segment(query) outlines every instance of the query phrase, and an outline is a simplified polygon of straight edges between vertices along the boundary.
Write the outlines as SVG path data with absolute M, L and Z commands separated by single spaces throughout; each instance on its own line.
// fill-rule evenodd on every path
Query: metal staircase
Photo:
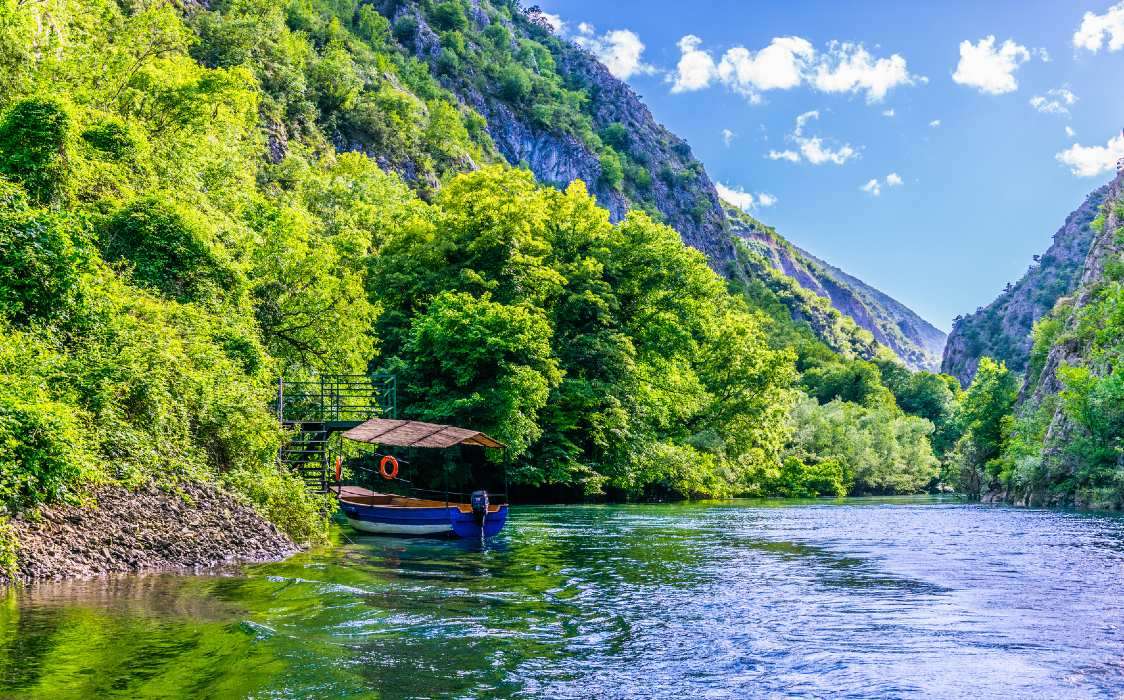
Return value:
M 397 414 L 396 381 L 394 375 L 321 375 L 314 380 L 296 381 L 279 380 L 276 407 L 277 418 L 290 437 L 279 453 L 280 462 L 301 476 L 309 490 L 325 492 L 327 488 L 334 435 L 354 427 L 371 418 L 380 416 L 395 418 Z

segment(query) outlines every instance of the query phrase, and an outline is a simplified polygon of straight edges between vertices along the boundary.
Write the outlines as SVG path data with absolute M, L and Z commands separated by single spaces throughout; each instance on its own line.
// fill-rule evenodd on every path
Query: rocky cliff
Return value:
M 774 230 L 728 204 L 725 209 L 733 234 L 751 250 L 767 260 L 774 268 L 796 281 L 803 289 L 829 301 L 833 308 L 870 334 L 875 341 L 889 348 L 911 368 L 936 371 L 940 363 L 940 354 L 945 342 L 945 334 L 899 302 L 871 286 L 793 245 Z M 820 337 L 837 350 L 842 350 L 839 340 L 828 336 L 824 322 L 804 303 L 793 296 L 791 305 L 794 316 L 809 321 Z M 860 350 L 856 355 L 863 356 L 870 351 Z
M 1036 256 L 1035 262 L 1021 279 L 1007 287 L 997 299 L 973 313 L 956 319 L 944 350 L 941 370 L 958 378 L 964 386 L 971 382 L 981 357 L 988 356 L 1005 362 L 1009 368 L 1021 373 L 1026 371 L 1032 343 L 1031 332 L 1034 323 L 1050 311 L 1060 298 L 1073 292 L 1081 278 L 1081 274 L 1093 237 L 1092 224 L 1109 192 L 1108 184 L 1089 194 L 1083 203 L 1066 218 L 1065 222 L 1054 235 L 1052 244 L 1042 256 Z

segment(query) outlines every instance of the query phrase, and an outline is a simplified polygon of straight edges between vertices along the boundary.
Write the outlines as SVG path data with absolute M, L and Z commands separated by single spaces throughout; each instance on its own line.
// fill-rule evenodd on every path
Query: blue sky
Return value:
M 1018 278 L 1086 194 L 1110 179 L 1116 158 L 1124 155 L 1124 4 L 1092 0 L 947 3 L 857 2 L 690 2 L 659 0 L 538 0 L 539 7 L 563 21 L 562 34 L 585 44 L 643 97 L 658 121 L 688 141 L 714 180 L 733 190 L 752 213 L 801 246 L 899 299 L 947 331 L 953 317 L 990 302 L 1007 282 Z

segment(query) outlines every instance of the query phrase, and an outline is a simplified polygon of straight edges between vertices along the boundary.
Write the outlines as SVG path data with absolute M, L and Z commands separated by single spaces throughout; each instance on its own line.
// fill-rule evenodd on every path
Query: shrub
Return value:
M 63 317 L 71 308 L 78 294 L 82 263 L 82 257 L 66 231 L 69 221 L 62 215 L 39 211 L 7 214 L 0 212 L 0 315 L 21 326 L 36 321 L 49 321 Z
M 295 475 L 271 466 L 258 470 L 239 470 L 226 475 L 224 479 L 226 485 L 247 498 L 264 518 L 275 524 L 297 543 L 310 544 L 326 541 L 328 520 L 325 516 L 335 507 L 331 494 L 315 494 L 309 492 L 301 479 Z
M 519 102 L 523 100 L 530 94 L 532 87 L 532 81 L 526 70 L 516 64 L 508 64 L 504 69 L 500 79 L 500 93 L 502 97 L 511 102 Z
M 8 109 L 0 121 L 0 173 L 21 183 L 29 196 L 37 203 L 48 203 L 57 199 L 66 187 L 65 148 L 70 126 L 70 117 L 62 105 L 49 99 L 33 98 L 18 102 Z
M 619 151 L 627 151 L 630 145 L 631 139 L 627 129 L 621 122 L 614 122 L 605 127 L 599 134 L 602 141 L 607 145 Z
M 601 181 L 614 189 L 620 189 L 623 182 L 624 174 L 624 169 L 620 156 L 611 147 L 607 147 L 600 152 L 601 177 Z
M 86 129 L 81 135 L 84 140 L 111 160 L 130 160 L 136 157 L 138 149 L 137 141 L 126 125 L 118 121 L 112 120 L 105 120 Z
M 412 44 L 416 36 L 418 29 L 418 22 L 413 16 L 403 16 L 396 21 L 393 28 L 393 33 L 396 40 L 400 43 L 404 45 Z
M 77 416 L 71 408 L 49 400 L 31 391 L 17 392 L 13 386 L 0 387 L 0 504 L 11 510 L 64 499 L 82 475 L 86 466 L 86 452 L 81 438 Z
M 468 27 L 468 20 L 461 3 L 456 0 L 447 0 L 436 5 L 430 13 L 430 19 L 434 26 L 441 30 L 450 31 L 462 31 Z
M 7 519 L 0 517 L 0 575 L 12 579 L 17 575 L 17 565 L 18 543 L 15 533 Z
M 101 246 L 107 261 L 127 261 L 131 265 L 134 282 L 155 289 L 170 298 L 184 302 L 195 301 L 239 290 L 241 276 L 213 249 L 208 233 L 201 224 L 188 217 L 177 207 L 158 198 L 149 197 L 130 204 L 111 216 L 101 229 L 99 236 Z

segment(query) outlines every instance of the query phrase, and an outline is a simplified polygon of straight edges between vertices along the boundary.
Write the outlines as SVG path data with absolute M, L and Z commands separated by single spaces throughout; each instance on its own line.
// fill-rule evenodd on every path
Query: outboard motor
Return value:
M 478 526 L 482 526 L 486 516 L 489 504 L 489 499 L 487 491 L 483 490 L 472 491 L 470 502 L 475 521 Z

